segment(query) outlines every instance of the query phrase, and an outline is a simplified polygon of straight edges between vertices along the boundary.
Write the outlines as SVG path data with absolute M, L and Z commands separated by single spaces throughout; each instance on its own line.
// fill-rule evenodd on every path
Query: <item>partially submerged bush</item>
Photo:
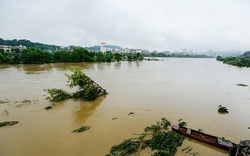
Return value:
M 0 104 L 8 103 L 11 102 L 7 99 L 3 100 L 0 100 Z
M 171 126 L 171 122 L 165 118 L 162 118 L 161 121 L 156 121 L 158 122 L 154 125 L 149 126 L 144 129 L 145 132 L 154 132 L 150 134 L 145 133 L 141 134 L 141 136 L 137 138 L 133 138 L 124 140 L 123 142 L 117 145 L 115 145 L 111 148 L 110 153 L 105 156 L 128 156 L 133 154 L 137 154 L 142 150 L 148 147 L 152 149 L 151 150 L 155 152 L 152 156 L 174 156 L 177 150 L 177 147 L 181 146 L 183 141 L 185 137 L 184 136 L 177 133 L 171 131 L 167 132 L 168 127 Z M 146 140 L 145 139 L 146 134 L 147 135 L 152 135 L 152 139 Z
M 64 74 L 66 75 L 68 79 L 67 84 L 70 88 L 76 87 L 77 88 L 76 92 L 71 93 L 67 93 L 67 92 L 61 89 L 51 88 L 53 89 L 47 89 L 44 91 L 47 91 L 50 95 L 51 96 L 47 98 L 52 102 L 56 102 L 71 98 L 86 100 L 91 101 L 89 100 L 94 100 L 98 97 L 102 95 L 107 94 L 106 90 L 104 89 L 96 83 L 90 78 L 83 73 L 80 68 L 73 67 L 69 70 L 71 70 L 72 74 Z
M 181 119 L 179 119 L 178 122 L 179 122 L 178 125 L 182 127 L 186 127 L 187 125 L 187 123 Z
M 247 87 L 249 85 L 239 83 L 239 84 L 236 85 L 238 86 Z
M 62 101 L 68 99 L 72 97 L 70 94 L 65 91 L 61 89 L 51 88 L 53 89 L 48 89 L 44 90 L 47 91 L 50 95 L 50 97 L 48 97 L 49 101 L 53 102 L 57 102 Z
M 229 113 L 227 108 L 220 105 L 218 107 L 218 112 L 224 114 Z
M 155 150 L 163 152 L 167 155 L 170 156 L 174 156 L 177 150 L 177 147 L 181 146 L 183 141 L 185 138 L 184 136 L 177 133 L 171 131 L 169 132 L 162 131 L 164 132 L 160 132 L 156 134 L 155 134 L 151 140 L 146 141 L 146 144 L 153 150 Z
M 163 129 L 167 130 L 170 125 L 171 127 L 171 122 L 166 119 L 167 118 L 162 118 L 161 121 L 157 121 L 157 124 L 156 125 L 152 125 L 145 128 L 144 130 L 145 132 L 152 131 L 153 133 L 154 134 L 158 132 Z
M 137 152 L 138 149 L 142 142 L 142 139 L 134 138 L 130 138 L 125 140 L 121 143 L 117 145 L 112 146 L 110 151 L 110 155 L 113 156 L 128 156 L 136 152 Z
M 19 123 L 19 121 L 6 121 L 4 122 L 0 122 L 0 127 L 7 126 L 11 126 Z

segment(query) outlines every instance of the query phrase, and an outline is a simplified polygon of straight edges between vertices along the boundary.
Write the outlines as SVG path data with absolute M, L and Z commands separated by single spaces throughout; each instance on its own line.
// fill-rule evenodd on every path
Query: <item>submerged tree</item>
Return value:
M 73 67 L 69 70 L 74 73 L 70 74 L 64 74 L 66 75 L 68 79 L 67 84 L 70 88 L 72 88 L 76 87 L 77 89 L 76 91 L 72 93 L 68 93 L 65 91 L 61 89 L 51 88 L 53 89 L 49 89 L 45 90 L 50 94 L 50 97 L 47 98 L 52 102 L 56 102 L 71 98 L 74 98 L 84 100 L 94 100 L 98 97 L 107 94 L 106 90 L 104 89 L 90 78 L 82 72 L 80 68 Z
M 70 69 L 73 74 L 64 74 L 66 75 L 68 79 L 67 84 L 70 88 L 77 87 L 77 91 L 72 94 L 73 97 L 75 98 L 79 98 L 85 100 L 93 100 L 102 95 L 108 94 L 107 93 L 105 89 L 104 89 L 90 78 L 86 75 L 78 68 L 73 67 L 73 68 Z
M 227 108 L 220 105 L 218 107 L 218 113 L 225 114 L 229 113 L 228 109 Z
M 146 148 L 150 148 L 154 153 L 153 156 L 174 156 L 176 152 L 178 147 L 182 145 L 182 143 L 185 138 L 184 136 L 177 133 L 171 131 L 167 131 L 169 126 L 171 126 L 171 122 L 165 118 L 162 118 L 161 121 L 156 121 L 158 122 L 154 125 L 149 126 L 144 129 L 145 133 L 141 134 L 138 138 L 134 138 L 126 139 L 121 143 L 117 145 L 112 146 L 110 150 L 110 153 L 105 156 L 123 156 L 140 155 L 140 152 Z M 151 137 L 146 137 L 148 135 Z M 152 139 L 147 139 L 150 138 Z

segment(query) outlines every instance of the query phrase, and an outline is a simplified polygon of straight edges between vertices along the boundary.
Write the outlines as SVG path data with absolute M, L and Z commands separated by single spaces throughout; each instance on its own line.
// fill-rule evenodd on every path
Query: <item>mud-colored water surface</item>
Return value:
M 20 121 L 17 125 L 0 128 L 0 156 L 52 156 L 56 155 L 65 156 L 102 156 L 109 153 L 110 147 L 123 141 L 123 139 L 134 137 L 133 133 L 142 133 L 144 128 L 152 124 L 164 117 L 168 118 L 175 125 L 180 118 L 186 121 L 189 127 L 202 130 L 207 133 L 223 137 L 237 143 L 241 140 L 250 139 L 250 112 L 250 87 L 243 87 L 235 85 L 241 83 L 250 85 L 250 69 L 235 67 L 223 64 L 213 59 L 183 59 L 171 58 L 163 61 L 124 62 L 116 63 L 88 63 L 66 64 L 24 65 L 0 65 L 0 99 L 6 103 L 0 103 L 0 121 Z M 71 91 L 66 85 L 67 79 L 63 73 L 70 73 L 68 67 L 77 65 L 90 77 L 107 90 L 109 94 L 91 102 L 72 100 L 68 100 L 53 104 L 46 100 L 47 94 L 43 89 L 52 88 L 59 88 Z M 198 152 L 202 156 L 225 156 L 227 152 L 193 140 L 186 139 L 180 149 L 189 146 L 193 146 L 193 152 Z M 229 114 L 222 115 L 217 112 L 219 104 L 228 108 Z M 71 133 L 76 129 L 83 125 L 92 127 L 83 133 Z M 153 152 L 145 150 L 140 155 L 150 156 Z M 53 105 L 53 109 L 45 110 L 44 107 Z M 185 155 L 179 150 L 176 155 Z M 23 102 L 24 98 L 31 102 Z M 132 111 L 134 115 L 127 115 Z

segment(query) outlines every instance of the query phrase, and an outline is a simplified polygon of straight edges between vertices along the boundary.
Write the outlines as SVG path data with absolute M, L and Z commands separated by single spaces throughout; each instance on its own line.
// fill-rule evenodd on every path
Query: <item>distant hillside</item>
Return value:
M 242 53 L 244 52 L 235 50 L 225 51 L 218 51 L 208 50 L 208 51 L 204 53 L 204 54 L 215 57 L 220 56 L 226 57 L 233 56 L 238 56 L 244 54 Z
M 115 45 L 106 45 L 106 48 L 109 49 L 117 49 L 122 50 L 123 48 L 119 46 Z M 88 47 L 86 48 L 94 51 L 100 51 L 100 46 L 98 45 L 96 45 L 94 46 Z
M 42 50 L 51 51 L 60 50 L 61 48 L 60 46 L 52 45 L 45 44 L 34 42 L 29 41 L 29 40 L 24 39 L 16 40 L 18 39 L 9 40 L 5 40 L 1 38 L 0 39 L 0 45 L 4 45 L 17 46 L 21 46 L 19 45 L 26 46 L 28 48 L 38 48 Z

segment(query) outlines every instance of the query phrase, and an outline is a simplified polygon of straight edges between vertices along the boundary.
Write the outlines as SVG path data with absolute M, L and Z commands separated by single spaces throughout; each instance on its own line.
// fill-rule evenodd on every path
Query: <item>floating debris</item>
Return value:
M 50 106 L 48 106 L 43 109 L 47 110 L 52 109 L 54 107 Z
M 190 146 L 186 146 L 188 147 L 183 148 L 181 151 L 186 154 L 191 152 L 193 148 Z
M 0 100 L 0 104 L 10 103 L 11 102 L 7 99 L 3 100 Z
M 187 123 L 181 119 L 179 119 L 178 122 L 179 122 L 178 125 L 182 127 L 186 127 L 187 125 Z
M 117 116 L 116 118 L 112 118 L 112 120 L 115 120 L 119 118 Z
M 194 152 L 192 153 L 188 153 L 191 154 L 193 156 L 199 156 L 199 153 L 198 152 Z
M 239 83 L 241 84 L 237 84 L 237 86 L 247 87 L 249 85 L 243 84 Z
M 135 112 L 132 112 L 128 113 L 128 115 L 133 115 L 134 113 Z
M 3 113 L 5 114 L 3 115 L 9 115 L 9 113 L 6 109 Z
M 73 131 L 71 132 L 74 133 L 79 133 L 87 130 L 91 128 L 90 126 L 81 126 L 80 128 Z
M 16 124 L 20 122 L 18 121 L 7 121 L 3 122 L 0 122 L 0 127 L 7 126 L 11 126 Z
M 24 99 L 21 101 L 16 101 L 14 102 L 15 104 L 19 103 L 19 104 L 15 106 L 18 108 L 19 108 L 23 106 L 27 106 L 33 104 L 35 104 L 39 102 L 38 100 L 34 100 Z
M 226 114 L 229 113 L 229 112 L 227 108 L 220 105 L 218 107 L 218 112 L 222 114 Z
M 198 129 L 198 132 L 204 133 L 202 129 Z

